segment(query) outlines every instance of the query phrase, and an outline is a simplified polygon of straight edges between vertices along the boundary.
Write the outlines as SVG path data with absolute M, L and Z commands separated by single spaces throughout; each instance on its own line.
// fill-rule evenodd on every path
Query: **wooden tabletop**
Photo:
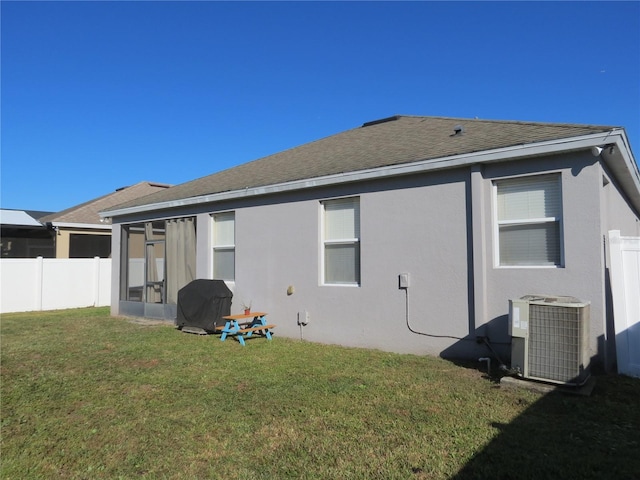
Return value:
M 252 312 L 248 314 L 240 314 L 225 316 L 221 317 L 224 319 L 231 320 L 237 320 L 246 319 L 265 316 L 268 313 L 264 312 Z

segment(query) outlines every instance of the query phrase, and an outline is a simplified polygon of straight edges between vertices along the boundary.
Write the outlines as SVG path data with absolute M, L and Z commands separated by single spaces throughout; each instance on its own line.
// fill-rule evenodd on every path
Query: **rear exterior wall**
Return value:
M 277 334 L 320 342 L 396 351 L 437 354 L 449 345 L 451 339 L 428 338 L 410 332 L 406 320 L 414 330 L 430 334 L 464 337 L 468 331 L 468 244 L 467 205 L 468 173 L 465 169 L 408 178 L 337 187 L 291 195 L 256 206 L 224 205 L 221 210 L 234 210 L 236 226 L 236 277 L 232 310 L 239 312 L 243 303 L 251 303 L 254 311 L 269 311 L 269 322 L 277 324 Z M 360 203 L 361 285 L 357 286 L 322 285 L 321 201 L 345 196 L 359 196 Z M 198 276 L 211 276 L 211 253 L 200 259 Z M 409 273 L 411 285 L 407 291 L 398 288 L 399 273 Z M 309 312 L 310 322 L 302 331 L 297 322 L 298 312 Z M 290 285 L 295 293 L 286 294 Z
M 475 358 L 488 353 L 486 346 L 476 342 L 476 334 L 486 336 L 507 359 L 510 351 L 507 330 L 508 300 L 535 293 L 574 296 L 591 303 L 591 354 L 601 356 L 606 327 L 605 260 L 602 231 L 619 223 L 633 227 L 635 213 L 621 214 L 619 219 L 603 212 L 602 197 L 610 195 L 609 203 L 616 203 L 616 192 L 603 194 L 602 169 L 597 160 L 589 152 L 468 167 L 394 178 L 243 199 L 168 212 L 165 217 L 197 214 L 197 278 L 212 278 L 212 213 L 235 211 L 236 279 L 229 285 L 234 293 L 232 312 L 240 312 L 243 303 L 251 303 L 253 311 L 268 311 L 268 321 L 277 325 L 276 335 L 325 343 L 372 348 L 396 352 Z M 500 178 L 556 172 L 562 176 L 562 196 L 564 265 L 558 268 L 504 268 L 496 265 L 493 181 Z M 322 285 L 321 201 L 357 195 L 360 200 L 361 286 Z M 409 288 L 399 289 L 398 274 L 409 273 Z M 304 328 L 297 324 L 298 312 L 308 312 L 310 321 Z
M 604 251 L 601 234 L 600 201 L 600 167 L 597 159 L 587 152 L 523 161 L 489 165 L 483 171 L 486 182 L 484 191 L 486 224 L 492 225 L 487 233 L 484 253 L 487 259 L 486 278 L 486 303 L 487 307 L 485 319 L 489 337 L 499 342 L 510 342 L 507 335 L 508 321 L 508 300 L 530 294 L 561 295 L 571 296 L 590 303 L 590 354 L 602 360 L 605 323 Z M 514 176 L 529 175 L 540 173 L 557 173 L 561 175 L 562 203 L 562 231 L 563 265 L 559 267 L 501 267 L 497 265 L 494 250 L 496 236 L 491 183 L 497 179 Z

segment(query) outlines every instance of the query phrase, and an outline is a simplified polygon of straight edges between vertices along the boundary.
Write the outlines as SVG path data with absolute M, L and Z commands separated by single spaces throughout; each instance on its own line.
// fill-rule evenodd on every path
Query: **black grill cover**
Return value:
M 178 291 L 177 310 L 177 318 L 176 322 L 178 327 L 198 327 L 210 332 L 215 331 L 216 325 L 224 325 L 223 316 L 230 315 L 231 304 L 233 294 L 222 280 L 197 279 L 191 282 Z

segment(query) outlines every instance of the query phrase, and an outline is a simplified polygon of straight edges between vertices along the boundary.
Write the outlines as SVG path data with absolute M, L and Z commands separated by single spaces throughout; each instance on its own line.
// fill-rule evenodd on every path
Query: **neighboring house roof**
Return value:
M 50 214 L 37 219 L 43 224 L 50 222 L 55 226 L 103 226 L 98 212 L 100 211 L 131 200 L 143 198 L 148 195 L 168 189 L 171 185 L 143 181 L 134 185 L 120 188 L 114 192 L 62 211 Z
M 30 211 L 7 209 L 0 209 L 0 223 L 4 226 L 29 227 L 43 227 L 43 225 L 35 219 L 45 215 L 52 213 L 50 212 Z
M 395 116 L 367 123 L 359 127 L 256 160 L 239 166 L 172 187 L 163 191 L 119 205 L 111 210 L 102 211 L 104 216 L 124 214 L 196 203 L 195 199 L 210 201 L 223 198 L 220 194 L 227 192 L 262 194 L 279 190 L 265 187 L 296 183 L 298 189 L 323 184 L 309 180 L 330 177 L 327 182 L 337 183 L 339 176 L 349 177 L 351 181 L 365 178 L 350 175 L 354 172 L 370 172 L 381 169 L 401 171 L 398 167 L 423 162 L 431 168 L 449 168 L 464 163 L 450 160 L 466 155 L 474 157 L 474 162 L 498 161 L 500 157 L 477 159 L 478 152 L 506 152 L 502 160 L 523 154 L 522 147 L 541 144 L 554 145 L 547 151 L 565 151 L 597 145 L 610 134 L 621 133 L 626 143 L 625 130 L 619 127 L 511 121 L 502 121 L 437 117 Z M 620 175 L 627 176 L 629 168 L 634 169 L 630 186 L 638 192 L 636 205 L 640 205 L 640 179 L 633 157 L 624 159 Z M 583 142 L 570 145 L 562 140 L 570 138 L 589 139 Z M 528 149 L 526 155 L 540 154 L 545 152 Z M 630 153 L 627 142 L 625 149 Z

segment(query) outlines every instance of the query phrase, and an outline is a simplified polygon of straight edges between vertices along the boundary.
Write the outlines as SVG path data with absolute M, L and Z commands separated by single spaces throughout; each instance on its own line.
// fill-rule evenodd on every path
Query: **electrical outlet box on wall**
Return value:
M 302 312 L 298 312 L 298 324 L 304 326 L 305 326 L 309 323 L 310 317 L 309 312 L 305 311 L 300 311 Z

